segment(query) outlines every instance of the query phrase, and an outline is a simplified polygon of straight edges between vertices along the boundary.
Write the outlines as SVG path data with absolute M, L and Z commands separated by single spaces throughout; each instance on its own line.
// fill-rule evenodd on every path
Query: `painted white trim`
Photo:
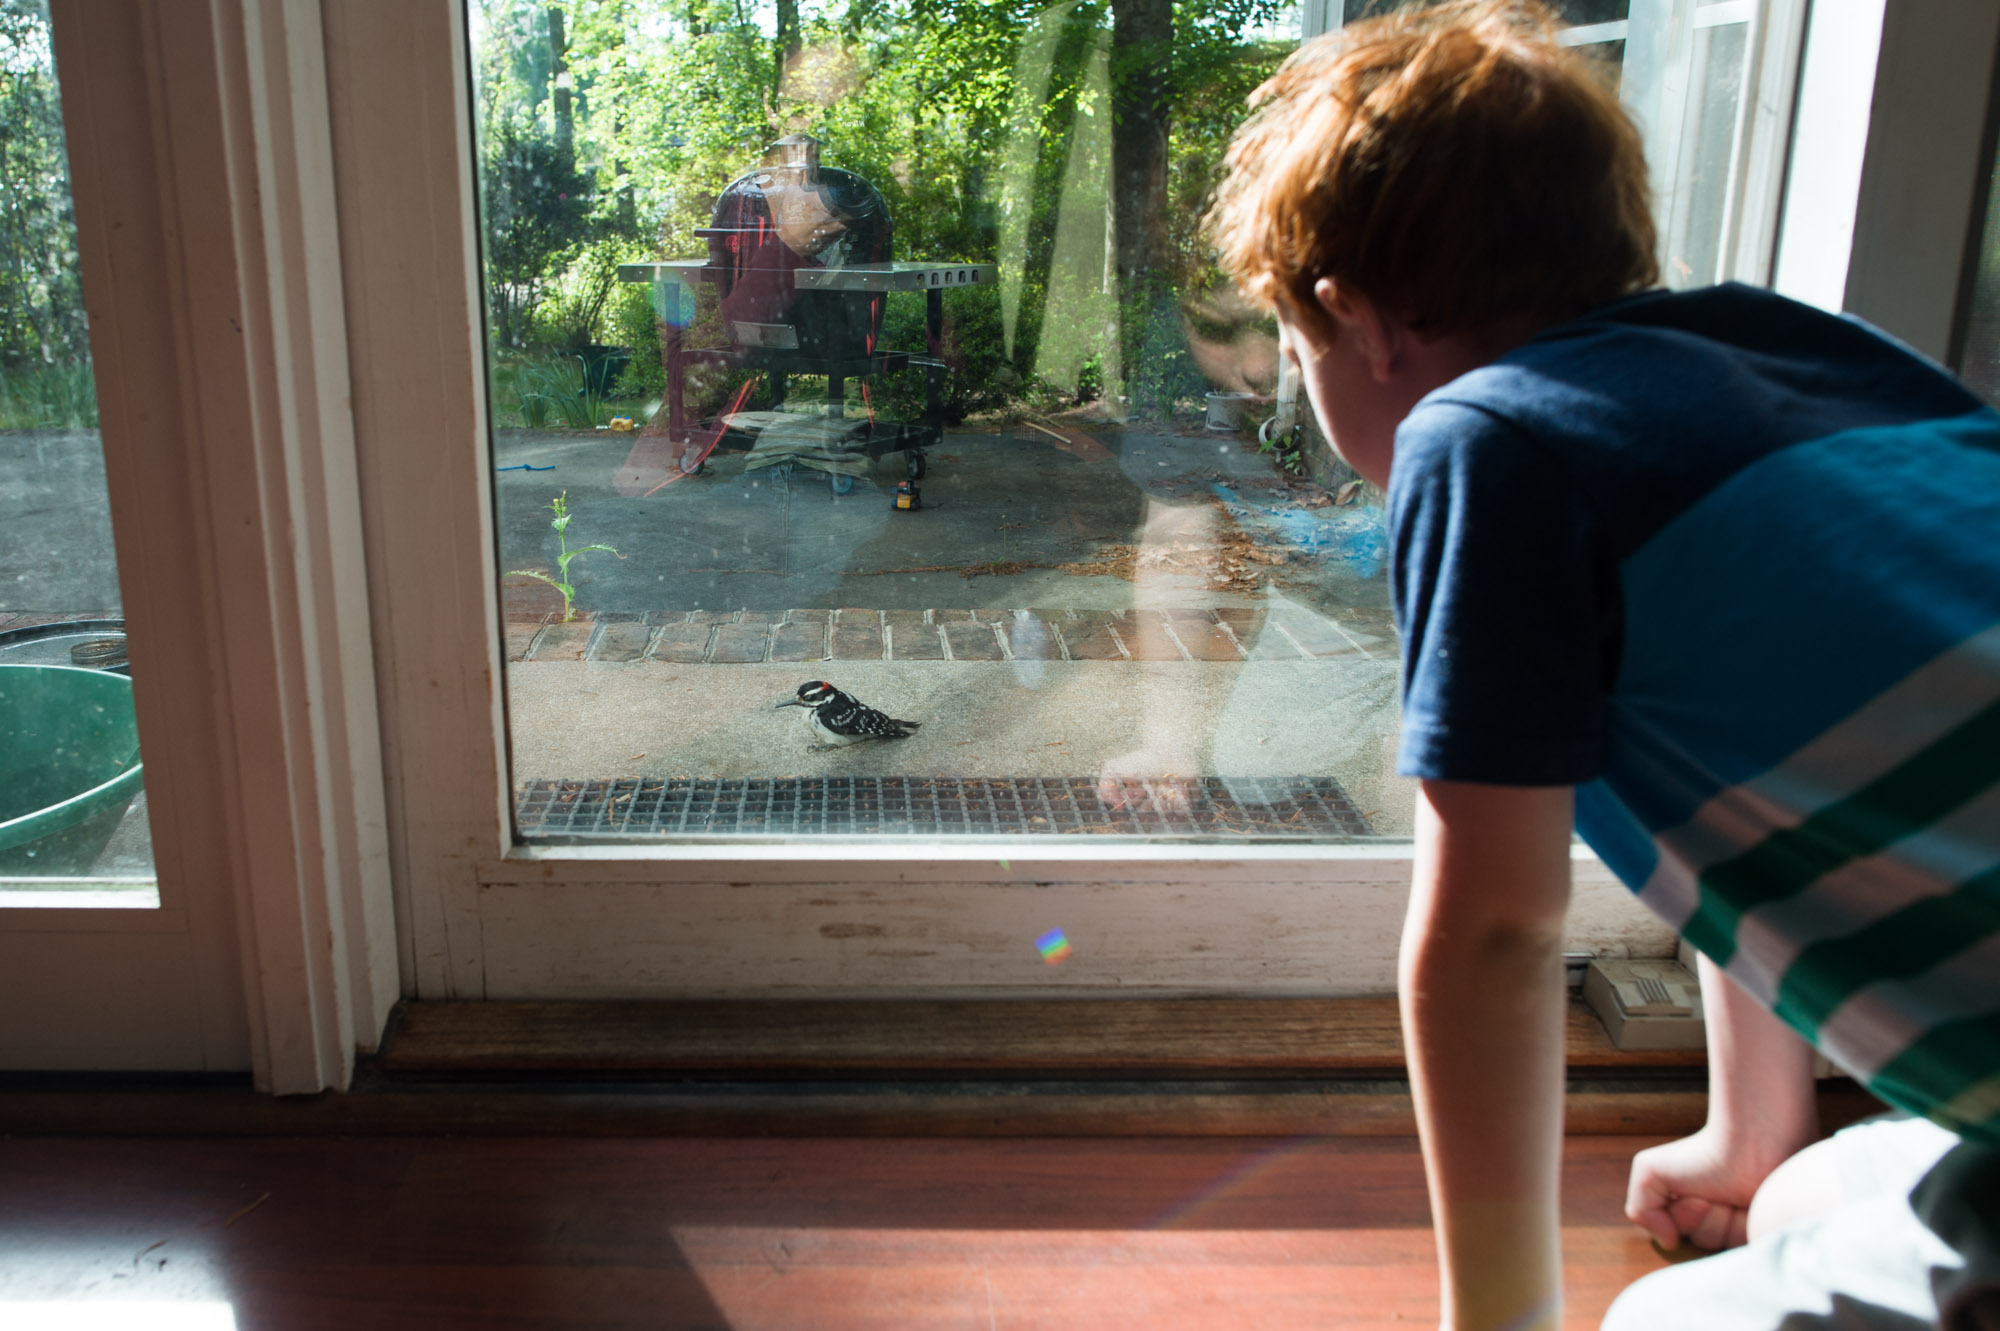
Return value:
M 2000 0 L 1963 0 L 1949 5 L 1887 4 L 1885 0 L 1814 0 L 1807 39 L 1786 201 L 1773 280 L 1777 291 L 1823 308 L 1855 313 L 1942 362 L 1949 357 L 1975 205 L 1982 196 L 1994 164 L 1983 158 L 2000 24 Z
M 1556 39 L 1560 46 L 1581 46 L 1607 43 L 1626 40 L 1629 32 L 1629 20 L 1616 20 L 1600 23 L 1575 26 L 1561 30 Z
M 464 9 L 459 0 L 344 0 L 325 7 L 324 22 L 355 434 L 360 463 L 372 625 L 404 993 L 439 998 L 478 998 L 483 993 L 475 864 L 503 857 L 511 842 L 486 410 L 483 317 L 477 261 Z
M 257 955 L 266 968 L 266 1023 L 286 1008 L 288 1042 L 270 1045 L 272 1089 L 307 1092 L 347 1084 L 356 1048 L 374 1048 L 398 994 L 377 717 L 342 305 L 320 0 L 237 0 L 217 6 L 226 25 L 240 4 L 243 81 L 234 104 L 255 154 L 243 183 L 254 191 L 265 272 L 246 274 L 245 294 L 269 303 L 253 317 L 268 320 L 271 360 L 257 365 L 253 389 L 264 401 L 258 463 L 269 480 L 263 498 L 270 567 L 269 631 L 277 638 L 278 695 L 268 700 L 283 708 L 285 760 L 293 775 L 289 817 L 265 853 L 292 868 L 297 889 L 275 902 L 253 889 L 258 918 Z M 293 1053 L 308 1021 L 314 1038 L 312 1059 Z
M 1343 0 L 1300 0 L 1300 41 L 1303 43 L 1343 25 Z
M 1808 0 L 1764 0 L 1754 20 L 1746 69 L 1746 82 L 1739 114 L 1738 149 L 1724 232 L 1721 277 L 1762 286 L 1771 283 L 1779 222 L 1782 217 Z
M 481 889 L 485 984 L 488 998 L 649 999 L 721 997 L 941 998 L 1163 996 L 1344 997 L 1392 992 L 1409 883 L 1409 862 L 1357 857 L 1341 861 L 1123 864 L 996 861 L 918 866 L 898 877 L 859 864 L 815 872 L 810 865 L 764 866 L 754 880 L 721 876 L 741 865 L 709 864 L 663 885 L 656 866 L 630 862 L 601 877 L 497 872 Z M 1672 956 L 1678 941 L 1587 850 L 1575 856 L 1564 949 L 1610 956 Z M 1060 967 L 1043 964 L 1033 943 L 1049 928 L 1062 928 L 1074 949 Z
M 1872 95 L 1881 43 L 1886 0 L 1814 0 L 1805 38 L 1781 232 L 1778 239 L 1772 284 L 1780 293 L 1832 312 L 1843 306 L 1870 121 Z
M 1898 3 L 1886 7 L 1842 306 L 1942 363 L 1949 359 L 1976 204 L 1983 201 L 1993 168 L 1986 141 L 1996 49 L 2000 47 L 2000 0 L 1957 0 L 1943 5 Z
M 1760 6 L 1758 0 L 1705 0 L 1694 14 L 1694 25 L 1697 29 L 1739 23 L 1748 23 L 1753 21 Z

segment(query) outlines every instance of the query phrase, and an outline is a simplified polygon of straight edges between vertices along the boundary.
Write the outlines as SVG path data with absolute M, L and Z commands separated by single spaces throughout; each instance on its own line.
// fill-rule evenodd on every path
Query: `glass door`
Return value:
M 123 440 L 109 438 L 99 409 L 103 351 L 116 343 L 86 313 L 104 309 L 103 266 L 87 277 L 80 252 L 75 168 L 91 165 L 90 145 L 71 142 L 65 128 L 83 95 L 58 83 L 71 73 L 67 45 L 43 0 L 19 0 L 0 10 L 0 456 L 0 1067 L 36 1070 L 114 1068 L 205 1070 L 248 1067 L 241 998 L 229 973 L 204 974 L 205 965 L 234 963 L 227 920 L 208 885 L 158 871 L 154 830 L 199 803 L 160 795 L 190 763 L 149 761 L 175 749 L 158 719 L 178 685 L 149 627 L 188 616 L 166 603 L 167 569 L 148 566 L 142 479 Z
M 0 10 L 0 386 L 0 899 L 51 901 L 68 905 L 158 906 L 118 567 L 80 269 L 73 201 L 49 18 L 44 5 L 29 3 Z

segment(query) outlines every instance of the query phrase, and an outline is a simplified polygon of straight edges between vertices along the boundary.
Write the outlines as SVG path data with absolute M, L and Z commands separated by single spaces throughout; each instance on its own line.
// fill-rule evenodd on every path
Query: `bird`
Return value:
M 776 704 L 774 710 L 795 706 L 809 709 L 809 726 L 819 742 L 812 747 L 819 748 L 856 744 L 867 740 L 904 738 L 915 732 L 922 723 L 896 719 L 864 705 L 851 695 L 822 680 L 806 682 L 799 687 L 794 698 Z

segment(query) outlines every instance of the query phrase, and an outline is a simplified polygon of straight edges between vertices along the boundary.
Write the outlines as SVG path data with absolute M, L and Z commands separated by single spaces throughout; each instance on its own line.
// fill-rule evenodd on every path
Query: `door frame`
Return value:
M 50 0 L 109 488 L 159 888 L 158 909 L 85 909 L 0 903 L 0 1066 L 38 1070 L 242 1071 L 264 1090 L 301 1090 L 346 1084 L 357 1049 L 372 1047 L 398 994 L 368 622 L 335 236 L 318 0 Z

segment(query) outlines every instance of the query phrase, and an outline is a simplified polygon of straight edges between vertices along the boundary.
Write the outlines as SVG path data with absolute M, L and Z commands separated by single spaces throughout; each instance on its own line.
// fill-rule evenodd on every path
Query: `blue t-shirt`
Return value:
M 1578 831 L 1645 903 L 1885 1099 L 2000 1143 L 2000 417 L 1939 368 L 1869 328 L 1739 284 L 1685 293 L 1645 293 L 1558 327 L 1425 397 L 1399 429 L 1389 495 L 1396 616 L 1406 651 L 1401 771 L 1410 776 L 1510 785 L 1577 785 Z

